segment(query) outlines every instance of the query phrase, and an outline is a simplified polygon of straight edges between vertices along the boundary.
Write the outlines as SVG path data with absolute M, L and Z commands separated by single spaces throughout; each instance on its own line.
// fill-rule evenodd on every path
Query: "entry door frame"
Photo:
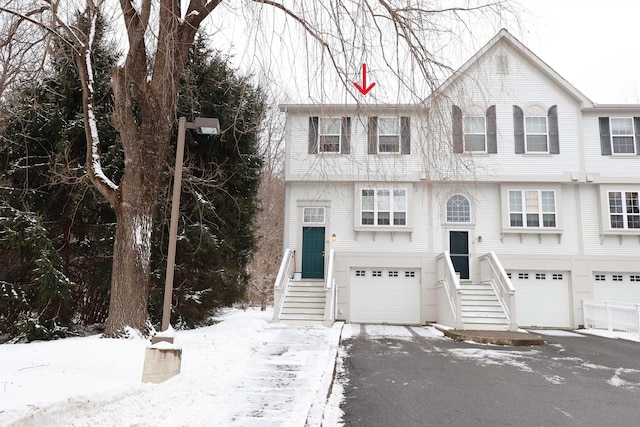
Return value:
M 463 278 L 461 273 L 461 280 L 470 280 L 473 276 L 472 261 L 472 234 L 473 230 L 468 228 L 447 228 L 446 238 L 447 244 L 449 251 L 450 257 L 457 255 L 465 255 L 463 254 L 453 254 L 451 247 L 451 238 L 452 232 L 458 232 L 467 233 L 467 254 L 468 278 Z M 453 264 L 453 258 L 451 258 L 452 262 Z
M 326 226 L 304 226 L 302 229 L 302 248 L 301 267 L 302 279 L 317 279 L 324 280 L 325 276 L 325 270 L 326 236 Z M 308 267 L 305 271 L 305 260 L 308 253 L 308 248 L 305 248 L 305 230 L 322 230 L 322 249 L 321 253 L 318 253 L 321 266 L 321 270 L 309 270 Z M 310 277 L 310 272 L 313 272 Z

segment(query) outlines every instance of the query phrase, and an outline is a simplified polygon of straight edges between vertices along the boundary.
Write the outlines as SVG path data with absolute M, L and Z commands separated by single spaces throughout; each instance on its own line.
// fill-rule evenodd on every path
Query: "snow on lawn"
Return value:
M 183 348 L 181 374 L 161 384 L 141 384 L 145 350 L 150 342 L 141 339 L 123 340 L 100 339 L 96 336 L 85 338 L 72 338 L 55 341 L 0 346 L 0 424 L 64 426 L 87 425 L 115 426 L 126 425 L 150 426 L 169 425 L 218 425 L 303 426 L 312 406 L 320 418 L 327 392 L 319 389 L 328 386 L 337 349 L 341 324 L 332 328 L 316 327 L 292 327 L 270 323 L 272 311 L 233 310 L 224 315 L 221 322 L 213 326 L 176 333 L 176 345 Z

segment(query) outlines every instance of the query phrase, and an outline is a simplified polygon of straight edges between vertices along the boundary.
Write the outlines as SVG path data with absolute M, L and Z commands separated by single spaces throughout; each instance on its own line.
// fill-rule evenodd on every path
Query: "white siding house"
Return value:
M 640 105 L 595 105 L 504 29 L 421 105 L 281 105 L 286 117 L 286 208 L 283 264 L 276 284 L 275 319 L 295 323 L 341 319 L 350 322 L 421 324 L 432 321 L 470 329 L 513 329 L 518 326 L 577 327 L 582 323 L 582 300 L 599 299 L 640 303 Z

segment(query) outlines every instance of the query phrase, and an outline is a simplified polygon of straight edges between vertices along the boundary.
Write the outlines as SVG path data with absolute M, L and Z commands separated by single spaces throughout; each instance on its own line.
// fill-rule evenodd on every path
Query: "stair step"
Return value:
M 324 307 L 320 308 L 309 308 L 291 307 L 283 306 L 281 313 L 282 315 L 289 314 L 311 315 L 312 314 L 320 315 L 324 316 L 325 309 Z
M 319 303 L 299 303 L 292 301 L 286 301 L 283 305 L 283 309 L 296 309 L 300 310 L 315 309 L 319 309 L 324 310 L 325 306 L 325 302 Z
M 489 294 L 475 294 L 463 293 L 461 296 L 461 300 L 497 300 L 497 296 L 493 293 Z
M 489 284 L 462 284 L 461 287 L 464 290 L 493 290 L 492 286 Z
M 308 287 L 316 287 L 318 286 L 323 287 L 325 286 L 325 282 L 321 280 L 317 280 L 319 281 L 291 281 L 289 282 L 289 286 Z
M 285 303 L 288 301 L 294 301 L 298 303 L 320 303 L 324 304 L 326 299 L 325 296 L 289 296 L 289 297 L 285 299 Z
M 498 313 L 504 315 L 504 310 L 502 310 L 502 307 L 494 307 L 484 306 L 480 307 L 466 306 L 467 307 L 462 307 L 462 314 L 463 316 L 468 313 L 483 313 L 494 314 Z
M 324 315 L 312 314 L 286 314 L 282 313 L 280 317 L 280 320 L 312 320 L 323 321 L 324 319 Z
M 479 311 L 463 310 L 462 315 L 464 317 L 468 317 L 491 318 L 507 318 L 502 310 L 496 311 Z
M 503 331 L 508 331 L 509 329 L 509 325 L 505 323 L 506 324 L 465 324 L 464 327 L 465 330 L 482 330 Z
M 327 294 L 324 290 L 304 289 L 288 289 L 286 292 L 287 295 L 300 296 L 304 296 L 323 297 Z
M 501 306 L 497 298 L 493 299 L 472 299 L 463 298 L 461 301 L 462 306 L 495 306 L 499 307 Z
M 506 324 L 507 322 L 506 317 L 479 316 L 467 316 L 463 315 L 462 320 L 464 324 L 470 323 L 474 323 L 479 324 L 477 323 L 498 324 Z

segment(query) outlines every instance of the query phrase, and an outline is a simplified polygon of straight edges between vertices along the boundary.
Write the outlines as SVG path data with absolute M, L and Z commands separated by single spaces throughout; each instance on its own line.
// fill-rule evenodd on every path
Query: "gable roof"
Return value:
M 437 93 L 441 93 L 445 91 L 461 76 L 466 74 L 469 69 L 473 66 L 486 54 L 500 42 L 506 43 L 526 59 L 545 75 L 556 82 L 560 87 L 582 104 L 582 108 L 586 108 L 593 107 L 593 102 L 571 84 L 515 37 L 507 29 L 501 29 L 494 37 L 479 50 L 443 83 L 427 100 Z

